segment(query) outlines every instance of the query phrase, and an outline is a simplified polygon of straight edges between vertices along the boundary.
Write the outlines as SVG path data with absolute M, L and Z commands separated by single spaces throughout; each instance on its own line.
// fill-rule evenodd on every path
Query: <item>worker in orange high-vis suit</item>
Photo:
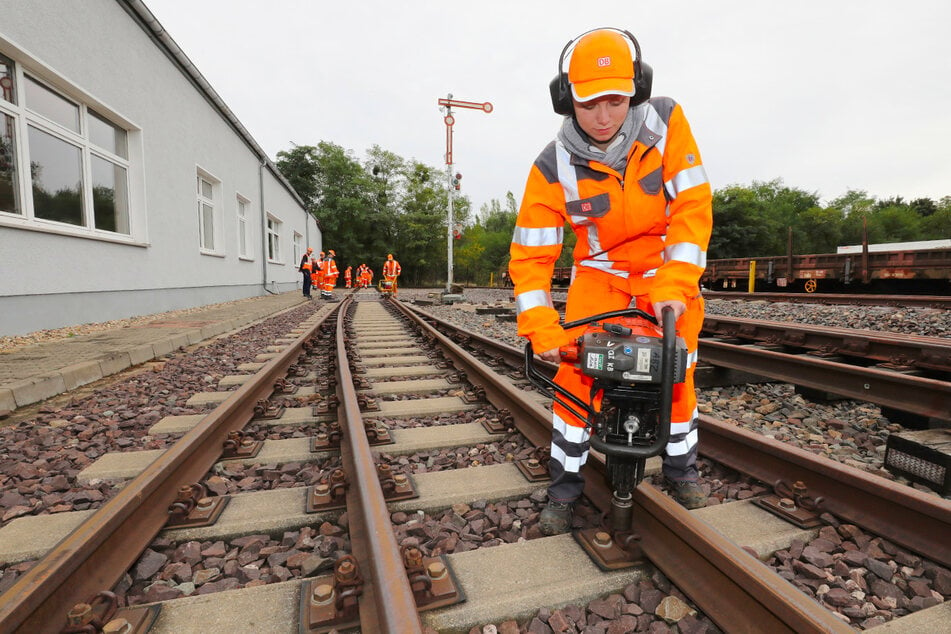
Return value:
M 397 279 L 401 273 L 401 267 L 398 261 L 395 260 L 392 254 L 388 254 L 387 259 L 383 266 L 383 279 L 391 284 L 392 294 L 397 295 Z
M 311 258 L 313 251 L 313 247 L 307 247 L 306 252 L 302 257 L 299 266 L 299 272 L 301 272 L 303 280 L 302 285 L 303 296 L 307 298 L 311 298 L 312 272 L 312 268 Z
M 674 386 L 670 439 L 663 459 L 663 471 L 673 496 L 688 509 L 705 506 L 707 495 L 699 483 L 695 464 L 697 452 L 697 410 L 693 376 L 704 309 L 699 287 L 712 227 L 712 193 L 696 143 L 681 106 L 670 97 L 650 97 L 650 67 L 641 62 L 639 46 L 630 32 L 598 28 L 571 41 L 563 50 L 550 92 L 554 109 L 565 117 L 555 140 L 542 150 L 530 170 L 510 249 L 509 271 L 514 285 L 520 335 L 529 339 L 535 352 L 543 359 L 559 363 L 559 348 L 578 336 L 584 327 L 565 332 L 550 298 L 551 275 L 562 249 L 563 227 L 567 221 L 576 235 L 573 280 L 568 291 L 564 321 L 635 306 L 659 317 L 663 307 L 673 308 L 678 331 L 688 348 L 687 380 Z M 588 456 L 590 431 L 579 417 L 555 402 L 550 467 L 549 503 L 540 516 L 540 531 L 549 535 L 571 529 L 573 503 L 582 493 L 584 483 L 580 471 Z M 590 402 L 592 379 L 570 364 L 562 363 L 554 380 L 586 402 Z
M 318 257 L 312 261 L 313 268 L 312 279 L 312 285 L 320 293 L 323 281 L 323 265 L 325 257 L 325 253 L 321 250 Z
M 331 249 L 327 253 L 322 269 L 323 273 L 323 278 L 321 296 L 324 299 L 331 299 L 333 296 L 333 292 L 339 273 L 337 265 L 335 261 L 335 251 Z
M 352 266 L 348 266 L 345 270 L 344 274 L 345 280 L 345 288 L 349 289 L 352 285 Z

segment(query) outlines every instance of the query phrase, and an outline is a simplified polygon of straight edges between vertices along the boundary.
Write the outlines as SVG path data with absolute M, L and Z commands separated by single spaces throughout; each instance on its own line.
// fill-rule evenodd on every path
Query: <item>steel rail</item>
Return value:
M 707 457 L 769 484 L 781 479 L 790 483 L 800 480 L 805 483 L 811 496 L 824 498 L 822 508 L 845 520 L 856 524 L 944 566 L 951 566 L 951 544 L 948 539 L 951 529 L 951 502 L 760 435 L 701 414 L 700 419 L 700 452 Z
M 752 373 L 817 390 L 872 403 L 921 416 L 942 420 L 951 420 L 951 383 L 938 380 L 909 375 L 898 372 L 857 366 L 825 360 L 806 354 L 791 354 L 745 345 L 737 345 L 704 337 L 699 343 L 699 356 L 707 363 Z
M 790 322 L 739 318 L 707 314 L 703 321 L 702 337 L 731 338 L 818 351 L 918 368 L 924 368 L 946 372 L 951 371 L 951 340 L 941 338 L 846 328 L 806 325 Z
M 65 538 L 6 591 L 0 604 L 0 632 L 36 632 L 57 631 L 66 625 L 66 614 L 75 604 L 86 602 L 103 590 L 112 588 L 162 529 L 168 518 L 168 507 L 175 500 L 180 487 L 197 482 L 221 456 L 222 447 L 230 432 L 244 427 L 253 417 L 255 404 L 273 394 L 275 381 L 286 376 L 288 368 L 300 357 L 305 342 L 312 338 L 323 320 L 299 337 L 257 372 L 252 379 L 238 389 L 150 464 L 137 476 Z
M 349 482 L 346 498 L 352 551 L 362 571 L 368 569 L 373 583 L 364 583 L 359 612 L 362 631 L 401 634 L 422 633 L 422 628 L 412 590 L 398 546 L 364 426 L 351 371 L 347 359 L 347 338 L 344 331 L 345 318 L 339 317 L 336 331 L 338 416 L 343 431 L 341 443 L 341 456 Z M 353 301 L 352 294 L 343 301 L 340 313 L 345 316 Z
M 706 300 L 732 300 L 807 303 L 811 303 L 827 305 L 857 305 L 903 307 L 917 307 L 947 309 L 951 306 L 951 296 L 931 295 L 879 295 L 816 293 L 784 293 L 758 292 L 754 293 L 704 290 L 703 295 Z
M 770 632 L 848 632 L 853 631 L 834 615 L 701 520 L 693 516 L 650 484 L 642 482 L 634 492 L 634 500 L 641 513 L 635 513 L 632 528 L 641 535 L 644 549 L 654 563 L 708 615 L 721 627 L 729 631 Z M 401 305 L 397 300 L 395 304 L 412 317 L 443 344 L 452 359 L 465 363 L 472 382 L 484 380 L 493 385 L 493 371 L 413 312 Z M 593 451 L 583 469 L 585 476 L 585 496 L 602 512 L 609 512 L 611 497 L 603 456 Z M 518 426 L 548 430 L 543 442 L 550 443 L 551 413 L 538 405 L 521 408 L 508 400 L 527 401 L 525 392 L 513 388 L 490 392 L 487 387 L 487 396 L 496 408 L 513 408 L 535 417 L 534 421 Z M 428 315 L 449 329 L 454 327 Z M 509 397 L 504 400 L 495 400 L 495 396 Z

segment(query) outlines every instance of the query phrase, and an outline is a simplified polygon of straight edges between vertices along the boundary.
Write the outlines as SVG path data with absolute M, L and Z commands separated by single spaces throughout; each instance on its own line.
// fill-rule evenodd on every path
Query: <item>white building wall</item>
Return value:
M 116 0 L 0 0 L 0 52 L 63 94 L 93 107 L 129 129 L 132 221 L 132 238 L 80 230 L 55 223 L 35 223 L 24 217 L 0 213 L 0 335 L 21 334 L 35 330 L 139 315 L 289 290 L 299 286 L 293 239 L 295 233 L 303 235 L 302 244 L 320 250 L 320 228 L 254 141 L 237 130 L 211 101 L 216 97 L 199 88 L 171 58 L 167 48 L 152 37 L 132 16 L 137 11 L 149 16 L 141 3 Z M 211 255 L 200 250 L 197 179 L 199 169 L 220 181 L 216 186 L 216 249 Z M 280 220 L 281 257 L 269 262 L 263 216 L 266 211 Z M 239 257 L 237 208 L 238 195 L 247 200 L 248 259 Z M 20 178 L 29 189 L 29 170 L 20 164 Z

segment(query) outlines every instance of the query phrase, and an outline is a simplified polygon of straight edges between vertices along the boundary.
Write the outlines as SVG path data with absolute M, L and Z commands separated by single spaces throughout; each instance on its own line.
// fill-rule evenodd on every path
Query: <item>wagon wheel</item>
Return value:
M 809 279 L 804 283 L 804 288 L 807 293 L 812 293 L 816 291 L 817 287 L 817 282 L 813 279 Z

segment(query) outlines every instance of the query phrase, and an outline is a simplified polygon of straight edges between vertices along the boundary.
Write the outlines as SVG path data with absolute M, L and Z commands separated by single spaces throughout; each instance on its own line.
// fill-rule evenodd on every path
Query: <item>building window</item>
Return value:
M 17 171 L 16 137 L 16 118 L 0 110 L 0 211 L 15 214 L 22 214 L 20 201 L 19 186 Z M 0 54 L 0 99 L 12 105 L 16 105 L 14 66 L 12 61 Z
M 292 262 L 296 265 L 300 262 L 303 254 L 303 235 L 295 231 L 293 237 L 293 250 L 294 250 Z
M 197 204 L 199 235 L 199 245 L 202 253 L 218 254 L 218 247 L 220 243 L 218 236 L 221 229 L 221 223 L 219 219 L 220 209 L 216 202 L 219 197 L 220 182 L 204 170 L 199 169 L 196 180 L 197 186 Z
M 0 222 L 4 214 L 19 216 L 21 222 L 40 224 L 58 223 L 61 231 L 105 232 L 131 238 L 133 232 L 130 188 L 129 131 L 111 118 L 20 69 L 10 58 L 0 55 L 0 200 Z
M 268 255 L 269 261 L 276 262 L 280 261 L 281 248 L 280 241 L 280 231 L 282 223 L 274 217 L 268 215 L 267 220 L 267 233 Z
M 239 195 L 237 197 L 237 220 L 239 257 L 249 259 L 253 258 L 250 248 L 250 243 L 248 221 L 248 213 L 250 201 Z
M 16 140 L 16 128 L 14 118 L 0 111 L 0 211 L 15 214 L 22 214 L 20 201 L 19 186 L 17 171 Z
M 86 225 L 83 213 L 82 188 L 82 148 L 31 125 L 28 131 L 34 216 L 39 219 L 55 221 L 80 226 Z

